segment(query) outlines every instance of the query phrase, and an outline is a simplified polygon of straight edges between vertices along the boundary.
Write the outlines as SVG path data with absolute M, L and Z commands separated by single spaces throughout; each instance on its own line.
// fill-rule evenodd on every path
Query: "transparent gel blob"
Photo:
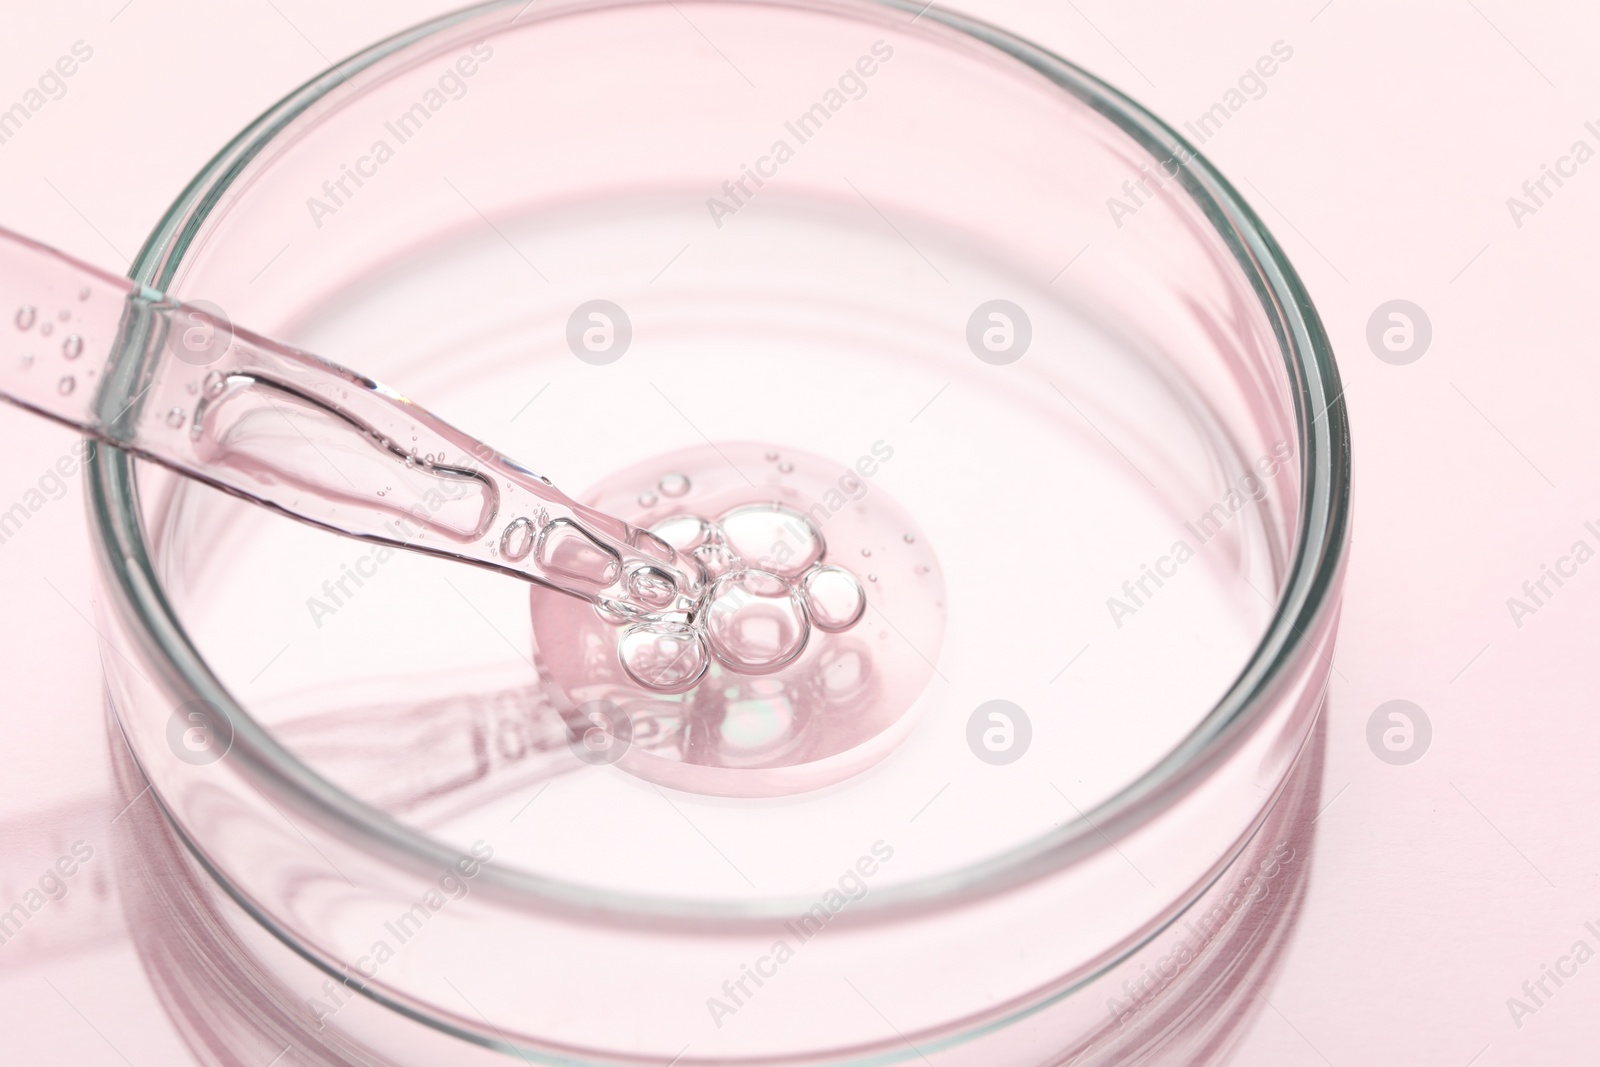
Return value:
M 575 706 L 602 699 L 620 709 L 629 738 L 616 767 L 686 791 L 733 796 L 772 796 L 818 788 L 858 772 L 889 753 L 910 727 L 942 642 L 946 608 L 942 571 L 915 523 L 880 486 L 860 477 L 849 464 L 766 443 L 719 443 L 658 457 L 612 475 L 581 497 L 583 505 L 619 516 L 674 548 L 704 570 L 706 588 L 682 619 L 639 621 L 536 586 L 530 591 L 535 666 Z M 658 580 L 643 567 L 626 578 L 632 597 L 648 603 Z M 859 568 L 870 556 L 872 579 Z

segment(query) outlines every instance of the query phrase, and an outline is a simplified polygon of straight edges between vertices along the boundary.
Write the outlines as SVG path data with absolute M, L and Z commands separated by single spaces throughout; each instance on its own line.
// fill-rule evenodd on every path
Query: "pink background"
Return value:
M 1252 1065 L 1401 1063 L 1444 1066 L 1593 1062 L 1600 1028 L 1600 962 L 1589 962 L 1518 1028 L 1505 1003 L 1581 937 L 1599 949 L 1600 862 L 1596 632 L 1600 632 L 1600 560 L 1586 565 L 1518 628 L 1505 603 L 1580 538 L 1600 548 L 1600 493 L 1591 410 L 1600 380 L 1593 354 L 1592 244 L 1600 237 L 1600 159 L 1586 164 L 1518 227 L 1505 202 L 1581 138 L 1600 150 L 1600 103 L 1600 14 L 1581 5 L 1478 0 L 1111 3 L 1107 0 L 971 0 L 953 5 L 1034 39 L 1109 79 L 1176 125 L 1197 118 L 1279 39 L 1295 54 L 1204 148 L 1289 250 L 1316 300 L 1340 358 L 1355 438 L 1356 533 L 1330 708 L 1328 765 L 1309 903 L 1288 957 L 1234 1063 Z M 215 149 L 269 104 L 337 58 L 452 5 L 433 0 L 357 4 L 324 0 L 97 0 L 10 12 L 0 43 L 0 103 L 8 105 L 79 39 L 95 50 L 67 87 L 0 150 L 0 223 L 120 271 L 159 215 Z M 0 549 L 0 657 L 8 744 L 0 748 L 0 827 L 20 812 L 94 794 L 104 770 L 99 681 L 82 506 L 76 485 Z M 19 968 L 0 952 L 0 1026 L 7 1062 L 158 1065 L 189 1062 L 117 932 L 89 933 L 92 943 L 57 962 Z M 17 501 L 74 443 L 73 435 L 0 410 L 0 511 Z M 1422 706 L 1434 726 L 1430 751 L 1411 766 L 1385 765 L 1366 746 L 1366 721 L 1378 704 L 1401 697 Z M 1408 367 L 1380 362 L 1365 343 L 1368 315 L 1396 297 L 1420 304 L 1433 323 L 1432 347 Z

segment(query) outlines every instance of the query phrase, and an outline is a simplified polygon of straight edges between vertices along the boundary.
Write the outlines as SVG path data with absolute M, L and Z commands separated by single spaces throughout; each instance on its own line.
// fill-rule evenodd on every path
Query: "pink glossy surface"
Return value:
M 1591 237 L 1600 221 L 1600 198 L 1585 167 L 1515 225 L 1505 200 L 1585 138 L 1597 76 L 1588 60 L 1600 29 L 1577 5 L 1533 11 L 1502 4 L 1383 7 L 1319 0 L 1294 6 L 961 4 L 1095 69 L 1174 121 L 1199 120 L 1278 39 L 1295 51 L 1203 148 L 1261 211 L 1304 275 L 1339 351 L 1355 425 L 1358 527 L 1329 714 L 1329 747 L 1314 876 L 1290 951 L 1234 1063 L 1581 1063 L 1591 1054 L 1600 983 L 1586 966 L 1517 1026 L 1506 1004 L 1600 920 L 1593 896 L 1600 851 L 1590 815 L 1596 808 L 1593 638 L 1600 607 L 1586 567 L 1516 625 L 1506 600 L 1564 556 L 1600 514 L 1588 409 L 1595 385 L 1589 342 Z M 208 153 L 292 84 L 345 53 L 444 6 L 397 2 L 378 14 L 304 3 L 234 9 L 141 1 L 15 14 L 0 49 L 4 70 L 41 72 L 83 39 L 95 53 L 17 137 L 0 146 L 0 220 L 83 256 L 117 267 Z M 81 505 L 47 478 L 74 438 L 0 412 L 0 506 L 40 489 L 45 502 L 0 549 L 0 660 L 6 680 L 5 819 L 106 789 Z M 112 919 L 67 953 L 28 963 L 0 945 L 7 1056 L 21 1062 L 180 1064 L 187 1061 Z M 1432 750 L 1409 767 L 1381 763 L 1367 747 L 1367 718 L 1393 698 L 1414 700 L 1433 720 Z M 1415 301 L 1433 320 L 1432 348 L 1409 367 L 1380 362 L 1365 342 L 1368 316 L 1395 297 Z M 89 805 L 83 839 L 116 813 Z M 36 918 L 68 929 L 67 912 L 50 908 Z M 140 165 L 104 167 L 118 154 Z

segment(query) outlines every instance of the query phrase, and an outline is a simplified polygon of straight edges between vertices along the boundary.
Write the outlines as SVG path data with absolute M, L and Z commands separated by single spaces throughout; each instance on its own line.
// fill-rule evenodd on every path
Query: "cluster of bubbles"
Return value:
M 618 642 L 621 665 L 634 682 L 655 692 L 680 693 L 698 684 L 714 660 L 741 676 L 771 674 L 793 664 L 806 649 L 813 628 L 832 633 L 849 629 L 861 619 L 867 603 L 863 589 L 853 572 L 826 561 L 827 547 L 821 532 L 805 513 L 776 503 L 743 504 L 711 517 L 685 511 L 658 521 L 649 530 L 705 574 L 705 585 L 688 620 L 659 619 L 631 624 Z M 663 576 L 652 568 L 642 567 L 629 576 L 629 593 L 645 604 L 671 590 L 651 588 Z M 664 498 L 685 496 L 689 480 L 682 475 L 668 475 L 659 487 Z
M 37 307 L 24 303 L 14 314 L 14 324 L 19 331 L 28 332 L 37 326 L 40 337 L 49 338 L 56 327 L 47 317 L 41 321 Z M 61 355 L 67 361 L 75 361 L 83 355 L 85 343 L 81 335 L 69 333 L 61 343 Z M 56 388 L 62 396 L 73 394 L 78 384 L 77 377 L 71 373 L 60 376 Z M 64 325 L 70 322 L 73 313 L 63 308 L 57 315 L 57 320 Z M 34 355 L 30 353 L 21 357 L 25 367 L 31 367 L 34 361 Z M 82 288 L 78 294 L 80 301 L 87 300 L 91 294 L 89 288 Z M 94 375 L 91 369 L 89 376 Z

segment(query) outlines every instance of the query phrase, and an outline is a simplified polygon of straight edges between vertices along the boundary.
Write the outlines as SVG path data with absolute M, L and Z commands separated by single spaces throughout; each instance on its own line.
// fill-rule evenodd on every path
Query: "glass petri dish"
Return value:
M 525 1059 L 553 1063 L 1029 1063 L 1074 1048 L 1106 1057 L 1164 1013 L 1117 985 L 1201 902 L 1238 897 L 1286 854 L 1260 830 L 1300 766 L 1326 686 L 1348 528 L 1349 451 L 1338 377 L 1315 311 L 1280 249 L 1221 177 L 1167 126 L 1101 81 L 1005 32 L 930 7 L 866 3 L 647 3 L 478 6 L 378 44 L 307 84 L 238 136 L 187 189 L 144 247 L 134 277 L 386 381 L 587 501 L 651 523 L 787 500 L 815 517 L 835 562 L 867 591 L 863 621 L 819 643 L 807 675 L 719 682 L 587 728 L 586 642 L 605 629 L 542 589 L 307 529 L 111 451 L 95 455 L 90 496 L 103 582 L 109 700 L 129 751 L 129 799 L 147 794 L 250 968 L 241 996 L 272 997 L 294 1040 L 331 1062 Z M 1197 968 L 1158 992 L 1223 1006 Z

